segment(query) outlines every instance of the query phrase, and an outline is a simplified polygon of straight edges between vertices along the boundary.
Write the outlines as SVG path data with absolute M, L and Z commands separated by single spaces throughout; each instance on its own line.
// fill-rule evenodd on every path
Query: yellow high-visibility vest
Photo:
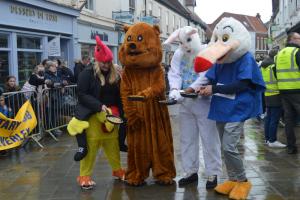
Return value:
M 283 49 L 277 54 L 276 61 L 276 70 L 278 85 L 279 90 L 289 90 L 300 89 L 300 73 L 299 68 L 296 62 L 296 54 L 299 50 L 299 48 L 293 47 L 287 47 Z
M 279 91 L 276 78 L 275 78 L 273 70 L 273 67 L 275 67 L 275 64 L 272 64 L 265 68 L 261 67 L 261 71 L 262 73 L 263 79 L 266 85 L 265 96 L 269 96 L 278 95 L 279 93 Z

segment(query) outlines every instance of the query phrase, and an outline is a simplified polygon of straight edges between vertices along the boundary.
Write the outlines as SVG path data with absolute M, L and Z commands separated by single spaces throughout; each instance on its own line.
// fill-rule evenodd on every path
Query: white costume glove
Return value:
M 180 90 L 179 90 L 174 89 L 170 91 L 169 96 L 170 99 L 174 99 L 179 103 L 181 103 L 183 100 L 185 98 L 180 95 Z

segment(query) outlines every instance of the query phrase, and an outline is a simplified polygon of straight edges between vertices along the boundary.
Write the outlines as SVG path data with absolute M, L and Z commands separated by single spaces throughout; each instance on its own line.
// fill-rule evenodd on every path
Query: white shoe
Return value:
M 285 148 L 286 146 L 287 145 L 280 143 L 282 142 L 276 141 L 274 142 L 269 142 L 268 145 L 269 147 L 274 148 Z
M 285 123 L 281 120 L 279 120 L 279 127 L 284 128 L 285 127 Z
M 267 145 L 269 145 L 269 141 L 268 140 L 264 140 L 264 144 Z

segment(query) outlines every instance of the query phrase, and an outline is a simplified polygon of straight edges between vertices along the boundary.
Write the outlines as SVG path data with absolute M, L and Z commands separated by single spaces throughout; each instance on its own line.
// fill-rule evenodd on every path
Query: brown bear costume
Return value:
M 159 36 L 160 32 L 159 27 L 155 25 L 151 26 L 145 23 L 138 23 L 132 26 L 125 26 L 124 29 L 126 33 L 124 41 L 119 51 L 119 58 L 124 68 L 121 84 L 121 95 L 125 114 L 128 120 L 128 133 L 127 137 L 128 149 L 128 166 L 126 176 L 128 184 L 137 186 L 143 184 L 145 179 L 149 176 L 149 171 L 152 167 L 153 177 L 161 184 L 173 184 L 173 179 L 176 175 L 176 171 L 174 163 L 174 157 L 173 142 L 169 115 L 168 110 L 166 105 L 159 104 L 159 100 L 165 100 L 165 85 L 164 72 L 161 65 L 162 55 L 161 45 Z M 129 101 L 127 97 L 131 95 L 140 95 L 145 97 L 145 101 Z

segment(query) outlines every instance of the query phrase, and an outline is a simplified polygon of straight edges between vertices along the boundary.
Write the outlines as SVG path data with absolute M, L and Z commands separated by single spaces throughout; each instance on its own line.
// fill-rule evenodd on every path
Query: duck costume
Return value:
M 262 76 L 253 56 L 249 52 L 251 41 L 250 35 L 246 28 L 238 21 L 233 18 L 223 18 L 216 26 L 213 32 L 210 44 L 205 50 L 199 53 L 194 65 L 196 73 L 209 69 L 205 76 L 210 80 L 210 85 L 201 87 L 199 93 L 205 96 L 213 94 L 208 118 L 216 121 L 220 137 L 226 167 L 229 180 L 215 187 L 215 191 L 221 194 L 228 195 L 230 199 L 246 199 L 251 189 L 251 184 L 247 179 L 243 163 L 237 148 L 240 136 L 242 133 L 245 120 L 259 115 L 262 111 L 261 102 L 262 93 L 264 92 L 265 86 Z
M 149 175 L 150 169 L 152 169 L 152 174 L 158 184 L 168 185 L 174 183 L 173 179 L 176 174 L 174 159 L 173 141 L 172 137 L 170 119 L 167 106 L 159 103 L 160 100 L 165 100 L 165 85 L 164 72 L 161 65 L 162 55 L 162 50 L 160 40 L 160 31 L 158 25 L 151 26 L 146 23 L 139 22 L 133 25 L 124 27 L 125 35 L 124 41 L 119 51 L 119 57 L 120 61 L 124 67 L 121 84 L 121 93 L 124 111 L 127 118 L 128 132 L 127 136 L 128 152 L 126 179 L 128 184 L 134 186 L 138 186 L 143 184 L 145 180 Z M 127 98 L 133 95 L 139 95 L 145 99 L 142 101 L 131 101 Z
M 216 122 L 207 118 L 210 105 L 211 97 L 199 96 L 195 98 L 183 98 L 180 94 L 180 90 L 184 90 L 187 92 L 195 92 L 195 89 L 208 83 L 208 80 L 205 76 L 206 72 L 202 72 L 200 76 L 193 70 L 194 60 L 198 52 L 202 50 L 206 46 L 201 44 L 197 29 L 186 25 L 185 27 L 178 29 L 170 35 L 170 36 L 164 43 L 165 45 L 178 40 L 180 41 L 180 46 L 175 52 L 171 62 L 171 67 L 168 73 L 168 77 L 171 90 L 168 97 L 174 99 L 180 102 L 179 113 L 179 124 L 180 138 L 181 160 L 182 166 L 184 173 L 184 177 L 179 180 L 179 185 L 183 186 L 190 183 L 198 181 L 199 159 L 200 158 L 199 154 L 200 136 L 203 153 L 205 169 L 208 179 L 205 187 L 208 189 L 214 188 L 217 184 L 217 176 L 222 174 L 221 146 L 217 128 L 216 126 Z
M 75 117 L 70 122 L 67 128 L 70 135 L 76 135 L 77 141 L 79 146 L 79 150 L 75 156 L 75 161 L 78 157 L 80 161 L 80 175 L 77 179 L 79 185 L 84 189 L 92 189 L 95 183 L 91 178 L 96 157 L 99 149 L 103 148 L 105 154 L 113 171 L 113 176 L 122 179 L 125 177 L 125 171 L 121 168 L 118 138 L 118 125 L 115 125 L 106 120 L 107 114 L 112 114 L 119 117 L 119 110 L 121 103 L 119 88 L 119 83 L 120 79 L 117 74 L 112 65 L 113 55 L 109 48 L 104 44 L 102 42 L 98 36 L 96 36 L 95 58 L 96 62 L 94 66 L 87 68 L 82 72 L 80 73 L 78 81 L 78 104 L 75 113 Z M 108 71 L 104 71 L 99 67 L 99 63 L 111 63 L 111 67 Z M 112 83 L 109 81 L 112 73 L 115 73 L 115 81 Z M 103 105 L 108 107 L 107 111 L 102 110 Z

